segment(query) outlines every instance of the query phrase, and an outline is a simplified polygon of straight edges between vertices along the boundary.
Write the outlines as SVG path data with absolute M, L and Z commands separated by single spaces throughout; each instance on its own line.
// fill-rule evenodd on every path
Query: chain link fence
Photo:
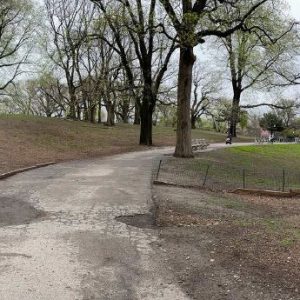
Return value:
M 265 165 L 258 168 L 254 168 L 250 166 L 247 168 L 235 166 L 217 161 L 197 159 L 182 159 L 171 157 L 166 157 L 155 162 L 153 173 L 153 181 L 189 187 L 203 187 L 215 191 L 228 191 L 241 188 L 248 189 L 255 189 L 279 191 L 287 191 L 300 188 L 300 170 L 283 169 L 278 166 Z

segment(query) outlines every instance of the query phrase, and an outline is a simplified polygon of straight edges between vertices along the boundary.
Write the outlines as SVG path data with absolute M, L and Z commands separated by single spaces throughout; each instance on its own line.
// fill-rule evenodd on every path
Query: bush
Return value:
M 290 138 L 300 137 L 300 130 L 297 130 L 290 128 L 286 129 L 281 133 L 285 136 L 285 137 Z

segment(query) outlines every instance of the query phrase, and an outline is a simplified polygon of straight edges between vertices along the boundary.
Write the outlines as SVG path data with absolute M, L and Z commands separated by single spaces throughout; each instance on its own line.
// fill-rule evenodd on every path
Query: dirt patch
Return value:
M 288 198 L 295 197 L 299 197 L 300 193 L 295 191 L 291 190 L 287 192 L 277 191 L 264 190 L 252 189 L 237 189 L 230 192 L 241 195 L 259 196 L 270 197 L 275 197 L 284 198 L 284 197 Z
M 157 210 L 157 222 L 160 227 L 160 242 L 158 246 L 166 256 L 166 261 L 176 275 L 181 287 L 194 299 L 246 299 L 253 300 L 262 299 L 266 300 L 281 299 L 300 299 L 300 230 L 299 215 L 300 203 L 299 199 L 275 199 L 263 197 L 254 197 L 226 194 L 206 193 L 202 191 L 161 186 L 154 186 L 154 200 Z
M 27 224 L 35 220 L 44 217 L 46 213 L 35 208 L 28 203 L 18 199 L 4 197 L 0 197 L 0 227 L 5 226 L 16 225 Z
M 133 215 L 116 217 L 116 220 L 125 224 L 139 228 L 155 228 L 155 219 L 152 214 L 135 214 Z

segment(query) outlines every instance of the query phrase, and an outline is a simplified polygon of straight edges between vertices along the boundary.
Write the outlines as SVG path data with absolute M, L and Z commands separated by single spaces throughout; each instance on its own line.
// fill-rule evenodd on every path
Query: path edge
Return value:
M 40 168 L 45 167 L 56 164 L 55 162 L 47 162 L 49 163 L 45 163 L 34 165 L 29 167 L 17 169 L 6 173 L 0 174 L 0 180 L 3 180 L 18 174 L 21 173 L 36 169 Z

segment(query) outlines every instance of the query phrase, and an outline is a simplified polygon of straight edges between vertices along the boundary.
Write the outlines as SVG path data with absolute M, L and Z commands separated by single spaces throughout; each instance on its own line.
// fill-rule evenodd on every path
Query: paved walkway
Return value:
M 167 149 L 121 155 L 106 158 L 64 163 L 23 173 L 0 182 L 0 299 L 11 300 L 33 300 L 37 299 L 48 300 L 89 299 L 130 300 L 141 299 L 145 300 L 166 299 L 166 300 L 188 299 L 178 286 L 151 244 L 158 239 L 156 230 L 131 227 L 114 219 L 118 216 L 148 213 L 151 205 L 151 187 L 150 182 L 153 160 L 162 154 L 171 151 Z M 224 147 L 225 145 L 212 145 L 211 148 Z
M 153 159 L 163 153 L 161 149 L 156 151 L 126 154 L 103 159 L 69 162 L 27 172 L 0 182 L 0 299 L 11 300 L 41 299 L 45 300 L 90 299 L 150 299 L 187 299 L 161 261 L 151 246 L 157 239 L 157 231 L 153 229 L 143 229 L 129 226 L 115 220 L 115 216 L 146 213 L 151 205 L 151 195 L 150 182 Z

